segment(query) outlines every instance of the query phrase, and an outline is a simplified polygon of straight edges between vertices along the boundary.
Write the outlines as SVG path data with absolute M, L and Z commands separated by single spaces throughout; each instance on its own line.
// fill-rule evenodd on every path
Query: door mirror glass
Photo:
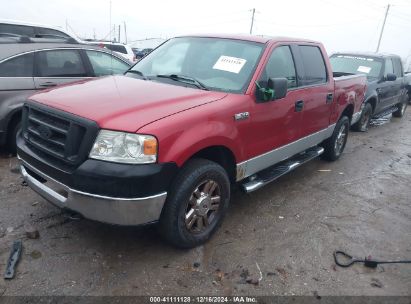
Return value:
M 267 83 L 267 87 L 262 87 L 257 81 L 256 84 L 257 87 L 256 92 L 256 96 L 258 101 L 263 102 L 284 98 L 286 96 L 288 87 L 288 80 L 285 78 L 269 78 L 269 79 Z
M 274 91 L 274 94 L 273 99 L 280 99 L 285 97 L 287 93 L 288 85 L 288 80 L 285 78 L 269 78 L 268 83 L 268 87 Z
M 392 73 L 388 73 L 385 78 L 386 81 L 394 81 L 398 78 L 397 77 L 396 75 Z

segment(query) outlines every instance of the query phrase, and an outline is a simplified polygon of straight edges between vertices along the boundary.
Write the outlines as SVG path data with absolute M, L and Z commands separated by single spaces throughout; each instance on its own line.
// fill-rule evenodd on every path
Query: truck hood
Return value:
M 218 100 L 223 98 L 228 94 L 220 92 L 214 92 L 138 79 L 124 76 L 112 76 L 79 82 L 40 92 L 30 97 L 31 100 L 95 121 L 101 128 L 131 132 L 135 132 L 143 126 L 152 122 L 185 110 Z

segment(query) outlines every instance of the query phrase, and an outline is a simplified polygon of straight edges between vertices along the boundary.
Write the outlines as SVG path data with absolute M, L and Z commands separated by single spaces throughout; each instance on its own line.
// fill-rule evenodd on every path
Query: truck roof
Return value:
M 311 40 L 305 39 L 287 37 L 275 36 L 258 35 L 238 34 L 192 34 L 194 35 L 189 35 L 177 36 L 180 37 L 196 37 L 213 38 L 217 38 L 230 39 L 247 41 L 261 43 L 266 43 L 270 41 L 277 42 L 297 42 L 314 43 L 318 44 L 319 42 Z
M 358 56 L 371 57 L 383 59 L 383 58 L 392 57 L 396 57 L 400 58 L 401 57 L 395 54 L 384 53 L 368 52 L 337 52 L 335 53 L 334 53 L 330 56 L 337 55 L 349 55 Z

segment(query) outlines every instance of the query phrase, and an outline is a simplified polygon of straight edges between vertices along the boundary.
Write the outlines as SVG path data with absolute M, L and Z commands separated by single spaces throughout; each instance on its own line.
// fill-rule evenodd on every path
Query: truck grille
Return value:
M 96 123 L 70 114 L 47 107 L 25 104 L 23 111 L 23 136 L 32 149 L 39 153 L 44 157 L 45 155 L 64 162 L 69 165 L 76 165 L 85 160 L 92 145 L 98 129 Z

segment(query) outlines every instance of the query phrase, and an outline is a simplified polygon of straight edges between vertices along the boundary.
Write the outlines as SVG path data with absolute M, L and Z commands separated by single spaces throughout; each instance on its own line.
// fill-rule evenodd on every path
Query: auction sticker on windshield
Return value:
M 367 74 L 371 71 L 371 67 L 361 66 L 359 66 L 357 70 L 358 72 L 367 73 Z
M 245 59 L 227 56 L 220 56 L 220 57 L 214 65 L 212 69 L 216 69 L 229 72 L 238 74 L 246 63 Z

